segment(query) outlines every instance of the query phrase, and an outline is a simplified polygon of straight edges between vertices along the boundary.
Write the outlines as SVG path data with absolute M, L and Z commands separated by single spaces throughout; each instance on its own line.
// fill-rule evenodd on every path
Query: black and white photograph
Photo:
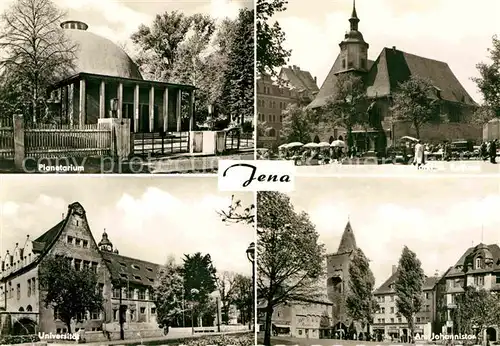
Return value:
M 218 191 L 216 177 L 165 177 L 150 179 L 135 177 L 117 177 L 65 176 L 61 177 L 9 175 L 3 177 L 0 189 L 0 249 L 1 257 L 0 286 L 0 344 L 47 345 L 62 343 L 85 343 L 89 345 L 230 345 L 247 346 L 254 345 L 254 276 L 255 262 L 254 197 L 252 193 L 227 194 Z
M 254 79 L 255 61 L 254 38 L 254 4 L 252 0 L 149 1 L 145 0 L 3 0 L 0 4 L 0 172 L 49 173 L 208 173 L 217 171 L 218 158 L 254 159 Z
M 287 194 L 276 192 L 257 192 L 257 301 L 259 331 L 257 344 L 264 345 L 449 345 L 498 345 L 500 337 L 500 184 L 496 178 L 471 179 L 451 178 L 396 179 L 390 178 L 312 178 L 297 177 L 295 191 Z
M 480 4 L 472 1 L 458 2 L 445 0 L 429 1 L 369 0 L 307 1 L 260 1 L 257 7 L 257 159 L 294 160 L 300 174 L 362 173 L 405 174 L 415 170 L 496 174 L 500 173 L 497 162 L 500 151 L 500 104 L 498 99 L 500 46 L 497 36 L 500 30 L 496 15 L 500 10 L 498 1 L 484 0 Z

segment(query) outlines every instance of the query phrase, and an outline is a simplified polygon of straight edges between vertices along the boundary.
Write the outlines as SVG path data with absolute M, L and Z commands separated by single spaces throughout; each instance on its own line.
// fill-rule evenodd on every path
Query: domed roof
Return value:
M 134 79 L 143 79 L 138 67 L 127 54 L 124 50 L 111 41 L 105 38 L 90 32 L 86 31 L 87 27 L 85 23 L 74 21 L 67 21 L 60 25 L 65 29 L 65 33 L 69 39 L 78 45 L 76 54 L 75 69 L 74 73 L 87 73 Z

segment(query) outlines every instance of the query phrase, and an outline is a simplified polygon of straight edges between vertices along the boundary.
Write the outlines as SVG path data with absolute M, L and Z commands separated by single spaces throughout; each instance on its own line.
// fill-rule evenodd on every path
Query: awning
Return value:
M 279 328 L 288 328 L 289 330 L 290 326 L 289 325 L 273 324 L 274 327 Z

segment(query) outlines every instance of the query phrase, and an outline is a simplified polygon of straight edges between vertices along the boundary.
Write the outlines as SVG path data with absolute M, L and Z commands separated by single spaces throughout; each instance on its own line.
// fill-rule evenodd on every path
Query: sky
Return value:
M 392 265 L 397 265 L 404 244 L 417 254 L 426 275 L 431 276 L 437 271 L 441 274 L 456 263 L 463 253 L 470 247 L 480 243 L 500 245 L 500 181 L 496 178 L 423 178 L 419 179 L 369 178 L 297 178 L 295 184 L 295 191 L 289 194 L 296 211 L 307 211 L 320 236 L 320 241 L 325 244 L 328 253 L 333 253 L 337 251 L 346 223 L 350 221 L 357 243 L 371 262 L 370 266 L 375 276 L 377 287 L 390 277 Z
M 2 257 L 8 249 L 13 250 L 16 242 L 23 243 L 29 233 L 31 239 L 35 239 L 59 222 L 67 211 L 68 205 L 77 201 L 84 207 L 90 227 L 96 242 L 100 241 L 104 228 L 114 246 L 122 255 L 164 265 L 171 254 L 180 264 L 183 255 L 198 252 L 209 253 L 218 271 L 230 271 L 247 275 L 251 275 L 251 265 L 246 256 L 246 250 L 255 237 L 254 228 L 248 225 L 223 223 L 217 211 L 227 209 L 231 203 L 231 194 L 218 191 L 217 177 L 156 177 L 87 176 L 1 175 L 0 180 L 0 253 Z M 253 193 L 234 194 L 245 206 L 253 203 Z
M 189 15 L 197 13 L 209 14 L 215 18 L 236 18 L 240 8 L 248 7 L 253 8 L 253 0 L 52 0 L 59 8 L 67 12 L 67 19 L 83 21 L 90 26 L 87 30 L 127 46 L 130 44 L 129 37 L 136 31 L 140 24 L 150 25 L 157 14 L 161 14 L 165 12 L 178 11 Z M 4 11 L 15 0 L 0 0 L 0 13 Z
M 491 47 L 493 34 L 500 34 L 500 23 L 497 17 L 500 12 L 500 1 L 496 0 L 466 1 L 462 0 L 356 0 L 357 15 L 360 20 L 359 29 L 370 46 L 368 51 L 369 59 L 375 60 L 384 47 L 393 47 L 414 54 L 433 59 L 447 62 L 458 79 L 476 102 L 481 102 L 482 98 L 471 78 L 478 76 L 475 65 L 481 61 L 489 62 L 487 49 Z M 278 20 L 286 35 L 285 47 L 293 50 L 289 65 L 297 65 L 317 76 L 319 87 L 323 82 L 340 50 L 339 45 L 349 27 L 348 20 L 352 11 L 352 0 L 289 0 L 287 10 L 276 15 L 274 19 Z

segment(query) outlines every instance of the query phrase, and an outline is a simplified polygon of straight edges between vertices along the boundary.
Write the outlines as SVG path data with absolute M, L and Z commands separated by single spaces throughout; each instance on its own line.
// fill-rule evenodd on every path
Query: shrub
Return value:
M 37 342 L 40 341 L 39 337 L 36 335 L 24 335 L 12 336 L 8 335 L 6 336 L 0 337 L 0 345 L 18 344 L 27 343 Z

